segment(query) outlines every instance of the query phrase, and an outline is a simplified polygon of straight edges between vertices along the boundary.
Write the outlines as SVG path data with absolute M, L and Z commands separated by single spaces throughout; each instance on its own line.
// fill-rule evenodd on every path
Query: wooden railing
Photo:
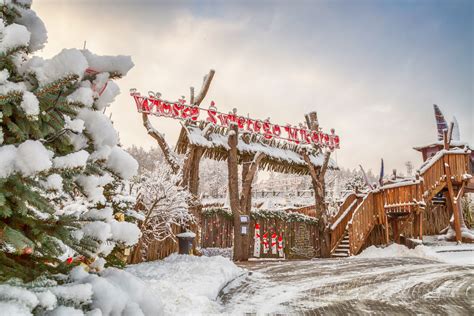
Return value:
M 383 207 L 385 210 L 385 212 L 396 213 L 405 213 L 413 211 L 418 204 L 423 201 L 422 191 L 423 191 L 422 185 L 421 181 L 418 180 L 411 183 L 403 183 L 391 185 L 386 186 L 381 188 L 383 201 Z
M 337 214 L 334 215 L 330 220 L 331 224 L 337 221 L 340 217 L 354 201 L 358 199 L 357 195 L 354 193 L 350 193 L 352 194 L 347 195 L 343 202 L 340 206 Z
M 331 252 L 333 252 L 343 238 L 345 233 L 346 227 L 348 223 L 352 217 L 353 213 L 357 206 L 359 201 L 356 194 L 351 194 L 344 202 L 341 206 L 340 209 L 331 226 Z
M 315 205 L 308 205 L 310 206 L 306 206 L 297 208 L 288 209 L 287 211 L 294 212 L 306 215 L 312 217 L 316 217 L 317 214 Z
M 468 154 L 446 153 L 444 159 L 444 160 L 450 167 L 453 182 L 459 182 L 463 181 L 463 175 L 471 173 L 470 166 L 470 155 Z
M 449 164 L 453 181 L 457 182 L 461 182 L 464 174 L 468 174 L 471 172 L 469 167 L 470 159 L 470 155 L 467 153 L 457 153 L 447 152 L 449 153 L 439 154 L 436 161 L 430 163 L 425 167 L 420 170 L 423 181 L 424 199 L 429 200 L 445 186 L 446 182 L 445 163 Z
M 415 211 L 423 202 L 430 200 L 446 185 L 446 176 L 445 163 L 449 165 L 453 182 L 459 183 L 465 180 L 464 175 L 473 173 L 470 169 L 470 154 L 463 152 L 439 152 L 433 159 L 420 169 L 420 175 L 422 179 L 411 182 L 387 185 L 376 191 L 371 191 L 361 202 L 355 194 L 348 196 L 331 222 L 331 251 L 335 250 L 347 230 L 349 236 L 350 254 L 355 256 L 364 244 L 368 236 L 376 224 L 386 224 L 386 213 L 407 213 Z
M 424 194 L 426 198 L 434 196 L 433 192 L 437 192 L 441 188 L 443 187 L 445 182 L 445 177 L 444 162 L 441 156 L 437 161 L 432 163 L 429 167 L 421 170 L 421 175 L 423 179 L 423 184 Z
M 347 226 L 348 230 L 350 249 L 350 255 L 356 255 L 364 244 L 368 236 L 378 221 L 378 215 L 377 205 L 379 205 L 378 199 L 380 199 L 380 192 L 370 192 L 357 207 L 352 216 L 352 217 Z

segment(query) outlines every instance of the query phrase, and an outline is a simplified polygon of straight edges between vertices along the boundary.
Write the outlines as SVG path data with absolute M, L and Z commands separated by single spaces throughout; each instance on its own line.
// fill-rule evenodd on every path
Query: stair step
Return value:
M 336 248 L 336 250 L 334 251 L 341 250 L 347 251 L 351 248 L 349 246 L 345 247 L 340 247 Z
M 344 253 L 346 254 L 350 252 L 348 250 L 350 249 L 336 249 L 334 253 Z
M 332 256 L 333 257 L 343 258 L 348 257 L 348 254 L 346 253 L 333 253 Z

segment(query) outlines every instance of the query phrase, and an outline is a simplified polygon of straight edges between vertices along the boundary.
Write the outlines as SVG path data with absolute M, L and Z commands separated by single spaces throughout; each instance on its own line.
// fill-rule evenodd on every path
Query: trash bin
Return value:
M 196 234 L 192 232 L 185 232 L 177 235 L 179 247 L 179 254 L 186 254 L 191 255 L 192 253 L 193 246 L 193 242 L 196 236 Z

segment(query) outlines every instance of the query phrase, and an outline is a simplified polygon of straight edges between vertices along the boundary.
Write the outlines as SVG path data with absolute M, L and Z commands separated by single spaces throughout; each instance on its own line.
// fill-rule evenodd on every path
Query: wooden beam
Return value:
M 419 239 L 422 240 L 423 240 L 423 211 L 420 211 L 418 215 L 419 217 Z
M 396 243 L 400 243 L 400 237 L 399 230 L 398 219 L 399 218 L 396 217 L 392 218 L 392 229 L 394 240 Z
M 209 89 L 210 85 L 215 73 L 215 71 L 211 69 L 208 74 L 204 77 L 203 84 L 199 93 L 196 97 L 194 101 L 193 105 L 199 106 L 206 96 Z
M 443 130 L 443 140 L 444 148 L 445 150 L 449 150 L 449 143 L 448 136 L 448 132 L 447 130 Z
M 443 158 L 444 166 L 446 178 L 446 182 L 448 189 L 448 195 L 447 195 L 449 203 L 450 203 L 453 211 L 454 223 L 456 235 L 456 241 L 460 243 L 462 239 L 461 230 L 460 220 L 458 208 L 451 177 L 451 170 L 448 162 L 445 155 Z
M 142 118 L 143 124 L 147 131 L 149 135 L 153 137 L 157 142 L 164 155 L 165 160 L 169 165 L 174 173 L 178 173 L 180 171 L 180 167 L 177 160 L 169 146 L 164 138 L 164 135 L 157 131 L 152 125 L 146 113 L 142 113 Z
M 387 245 L 390 241 L 389 236 L 389 220 L 387 215 L 385 213 L 385 240 Z
M 190 104 L 194 104 L 194 97 L 195 99 L 194 91 L 194 87 L 190 87 Z

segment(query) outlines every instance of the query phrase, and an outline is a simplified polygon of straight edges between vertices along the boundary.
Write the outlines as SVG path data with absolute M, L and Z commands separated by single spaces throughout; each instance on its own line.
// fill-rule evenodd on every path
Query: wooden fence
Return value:
M 317 222 L 313 223 L 303 222 L 290 222 L 276 218 L 270 218 L 266 219 L 251 219 L 249 227 L 250 244 L 249 249 L 249 253 L 252 258 L 254 251 L 254 237 L 256 224 L 260 225 L 261 247 L 261 257 L 274 258 L 278 258 L 278 254 L 273 254 L 270 249 L 268 254 L 263 254 L 263 235 L 268 232 L 268 242 L 270 242 L 273 233 L 283 237 L 284 254 L 286 258 L 312 258 L 319 255 L 319 239 Z M 202 248 L 208 248 L 212 247 L 221 248 L 225 248 L 232 247 L 233 235 L 233 223 L 232 219 L 224 215 L 218 213 L 205 217 L 201 219 L 202 228 L 201 232 Z
M 156 240 L 150 243 L 144 255 L 142 253 L 144 252 L 142 243 L 137 244 L 132 250 L 131 254 L 128 259 L 128 264 L 134 264 L 139 263 L 145 261 L 152 261 L 162 259 L 168 256 L 173 253 L 178 251 L 178 242 L 171 238 L 168 238 L 163 241 Z M 179 234 L 181 231 L 181 227 L 177 225 L 172 225 L 172 230 L 174 234 Z
M 205 217 L 203 216 L 201 220 L 201 246 L 204 248 L 227 248 L 232 247 L 233 235 L 233 219 L 229 217 L 219 214 L 215 214 Z

